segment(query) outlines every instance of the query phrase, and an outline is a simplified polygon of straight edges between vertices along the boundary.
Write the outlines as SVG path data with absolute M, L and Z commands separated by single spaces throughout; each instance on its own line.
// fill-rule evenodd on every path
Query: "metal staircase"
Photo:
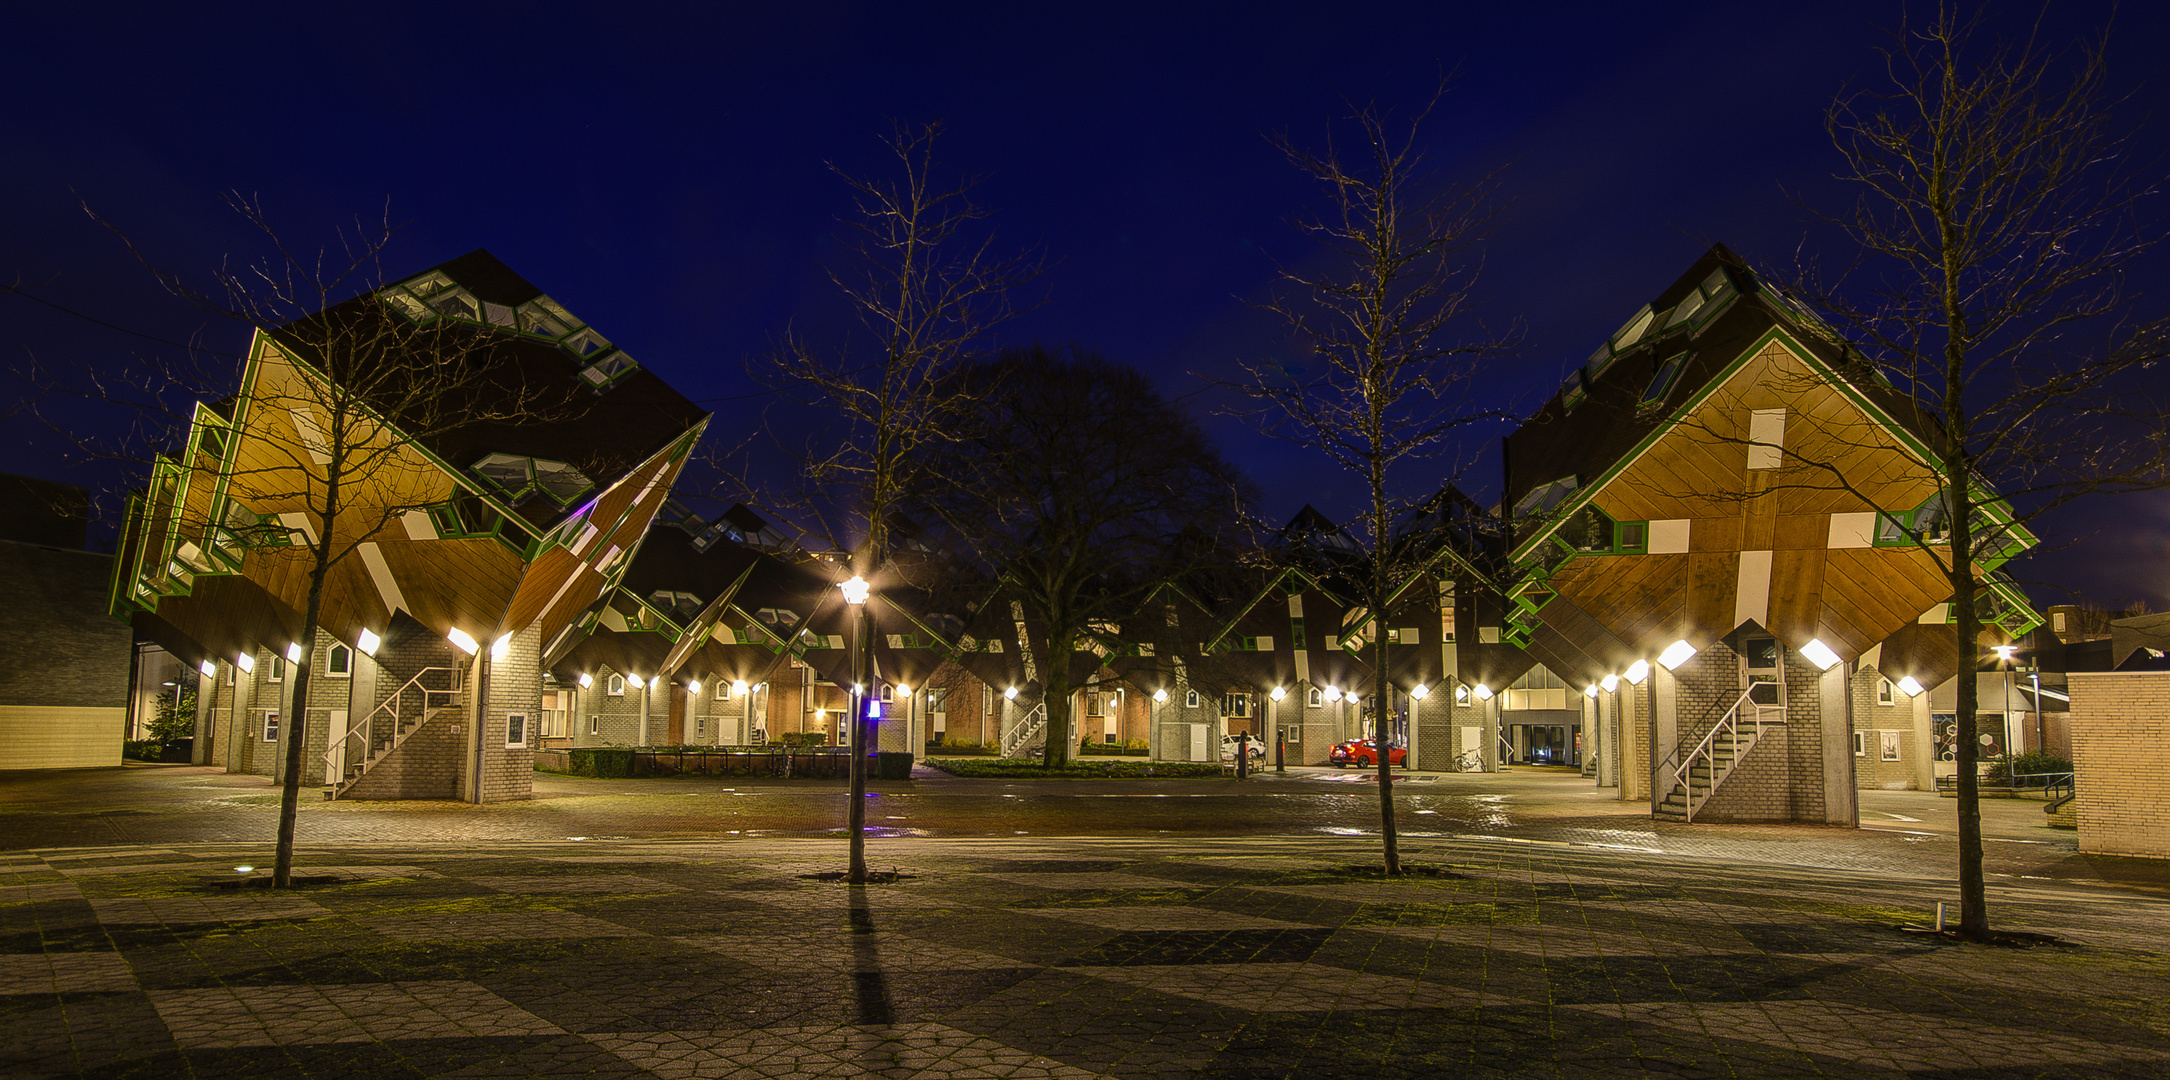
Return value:
M 1759 689 L 1776 689 L 1774 684 L 1764 683 L 1744 690 L 1694 748 L 1684 754 L 1678 746 L 1658 769 L 1663 797 L 1653 807 L 1654 818 L 1689 823 L 1770 727 L 1784 726 L 1783 704 L 1761 703 L 1753 700 Z M 1765 719 L 1766 712 L 1775 713 L 1779 719 Z
M 343 794 L 410 737 L 438 715 L 461 708 L 463 672 L 459 667 L 426 667 L 399 688 L 324 754 L 324 797 L 328 802 Z M 444 681 L 448 686 L 432 688 L 431 681 Z
M 1015 726 L 1003 735 L 1001 745 L 1001 757 L 1008 758 L 1030 745 L 1036 737 L 1044 736 L 1047 724 L 1045 703 L 1041 702 L 1026 713 Z

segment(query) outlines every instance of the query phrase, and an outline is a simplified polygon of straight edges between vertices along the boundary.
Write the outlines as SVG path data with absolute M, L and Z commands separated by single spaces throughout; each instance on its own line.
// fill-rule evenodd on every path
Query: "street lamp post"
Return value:
M 850 799 L 847 815 L 849 838 L 849 857 L 848 882 L 862 885 L 867 879 L 864 851 L 864 833 L 866 786 L 865 719 L 869 700 L 866 666 L 868 638 L 865 623 L 870 586 L 863 578 L 856 575 L 839 585 L 851 613 L 850 672 L 851 677 L 849 756 Z

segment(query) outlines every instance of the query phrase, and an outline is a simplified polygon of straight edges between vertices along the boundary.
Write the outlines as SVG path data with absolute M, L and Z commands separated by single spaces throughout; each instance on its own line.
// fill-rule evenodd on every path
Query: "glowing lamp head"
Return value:
M 289 663 L 298 663 L 302 658 L 302 646 L 298 643 L 290 643 L 285 652 L 285 657 Z
M 1472 693 L 1479 700 L 1489 700 L 1494 696 L 1494 692 L 1484 683 L 1479 683 L 1474 685 Z
M 913 689 L 907 684 L 898 684 L 895 688 L 895 693 L 899 700 L 908 699 Z
M 1325 701 L 1330 702 L 1337 702 L 1341 700 L 1343 696 L 1342 691 L 1338 688 L 1330 685 L 1322 688 L 1322 695 Z
M 1682 664 L 1696 655 L 1698 650 L 1685 640 L 1677 640 L 1661 653 L 1658 662 L 1669 671 L 1675 670 Z
M 1802 655 L 1816 665 L 1819 670 L 1828 670 L 1840 661 L 1840 656 L 1828 646 L 1818 639 L 1812 639 L 1799 649 Z
M 1278 702 L 1284 699 L 1286 695 L 1285 687 L 1280 686 L 1275 686 L 1270 690 L 1269 695 L 1272 701 Z
M 236 655 L 235 664 L 242 673 L 253 673 L 254 665 L 253 655 L 246 653 L 240 653 Z
M 1910 697 L 1918 696 L 1923 690 L 1922 686 L 1912 675 L 1902 676 L 1896 684 L 1897 688 Z
M 1647 662 L 1641 659 L 1636 659 L 1625 671 L 1625 677 L 1631 684 L 1640 685 L 1648 678 L 1651 668 Z
M 448 632 L 447 637 L 450 642 L 469 655 L 475 655 L 479 650 L 479 642 L 465 631 L 455 627 Z
M 734 680 L 731 685 L 731 691 L 734 696 L 743 696 L 749 692 L 749 685 L 743 680 Z
M 510 634 L 499 638 L 492 643 L 490 649 L 490 655 L 493 662 L 503 661 L 508 654 L 511 644 Z
M 2000 662 L 2009 662 L 2014 659 L 2017 651 L 2016 646 L 2009 644 L 1993 646 L 1993 651 Z
M 660 674 L 650 677 L 647 683 L 647 688 L 652 691 L 660 688 L 661 678 Z
M 1155 689 L 1153 696 L 1153 700 L 1157 703 L 1165 703 L 1168 699 L 1168 694 L 1165 688 Z
M 855 606 L 864 604 L 868 599 L 870 592 L 870 585 L 861 577 L 855 574 L 852 578 L 844 582 L 840 583 L 839 587 L 847 603 Z
M 1587 697 L 1596 698 L 1600 692 L 1598 685 L 1594 683 L 1587 686 L 1584 692 Z
M 1608 693 L 1614 692 L 1617 688 L 1620 680 L 1617 674 L 1607 674 L 1601 679 L 1599 684 L 1604 691 Z
M 377 633 L 364 629 L 359 633 L 356 643 L 360 651 L 365 655 L 373 657 L 383 642 Z
M 216 661 L 206 659 L 200 663 L 199 670 L 204 677 L 209 678 L 215 678 L 217 671 Z
M 1018 689 L 1014 686 L 1010 686 L 1004 690 L 1004 696 L 1006 700 L 1015 700 L 1018 695 Z
M 1429 694 L 1429 689 L 1427 685 L 1420 683 L 1413 686 L 1409 692 L 1410 697 L 1415 700 L 1423 700 L 1427 698 Z
M 578 677 L 577 681 L 580 688 L 585 689 L 592 687 L 593 683 L 593 679 L 590 673 L 583 672 Z
M 702 687 L 702 683 L 697 680 L 690 680 L 687 685 L 687 690 L 690 695 L 698 695 L 701 691 Z

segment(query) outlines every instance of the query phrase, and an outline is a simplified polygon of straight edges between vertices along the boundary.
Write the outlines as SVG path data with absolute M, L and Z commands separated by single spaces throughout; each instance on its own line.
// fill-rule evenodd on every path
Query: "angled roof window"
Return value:
M 1680 374 L 1691 354 L 1688 350 L 1675 354 L 1660 364 L 1639 403 L 1638 408 L 1652 408 L 1663 404 L 1678 381 Z
M 554 339 L 561 338 L 581 327 L 582 323 L 545 295 L 524 303 L 517 308 L 518 327 L 521 331 Z
M 482 305 L 484 317 L 483 321 L 493 325 L 509 328 L 515 327 L 514 309 L 510 306 L 484 301 Z
M 1611 364 L 1615 354 L 1609 344 L 1599 346 L 1584 365 L 1585 383 L 1593 386 L 1596 381 Z
M 524 493 L 533 482 L 534 472 L 532 460 L 526 457 L 500 453 L 493 453 L 476 462 L 473 467 L 475 473 L 509 493 Z
M 478 301 L 463 289 L 454 287 L 442 291 L 428 298 L 429 304 L 443 314 L 473 321 L 481 321 L 481 313 Z
M 1655 314 L 1649 305 L 1645 305 L 1611 340 L 1612 350 L 1616 353 L 1623 352 L 1635 346 L 1646 334 L 1655 320 Z
M 611 346 L 609 341 L 592 329 L 583 329 L 566 338 L 561 344 L 579 358 L 588 359 L 608 350 Z
M 595 485 L 576 468 L 564 462 L 505 453 L 493 453 L 477 461 L 471 468 L 479 476 L 497 487 L 512 503 L 517 504 L 538 490 L 560 506 L 568 504 Z
M 420 299 L 404 290 L 394 287 L 383 289 L 380 295 L 410 319 L 416 322 L 427 322 L 437 317 L 437 312 Z
M 1571 411 L 1588 397 L 1582 370 L 1578 368 L 1570 372 L 1562 386 L 1561 395 L 1564 410 Z
M 621 351 L 607 354 L 580 371 L 580 377 L 598 390 L 603 388 L 638 369 L 638 363 Z
M 561 505 L 569 503 L 593 487 L 592 481 L 576 468 L 566 463 L 548 459 L 532 459 L 535 482 L 548 496 Z
M 1668 328 L 1678 326 L 1695 315 L 1704 305 L 1706 301 L 1700 290 L 1693 290 L 1675 307 L 1664 325 Z
M 1518 516 L 1540 515 L 1548 513 L 1569 497 L 1578 488 L 1578 477 L 1570 475 L 1534 488 L 1515 504 L 1514 511 Z

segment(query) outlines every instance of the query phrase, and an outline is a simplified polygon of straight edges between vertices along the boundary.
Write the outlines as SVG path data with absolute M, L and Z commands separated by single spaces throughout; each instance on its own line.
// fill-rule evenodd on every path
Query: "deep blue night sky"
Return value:
M 1154 373 L 1168 393 L 1190 395 L 1236 360 L 1285 348 L 1272 322 L 1243 304 L 1307 248 L 1285 222 L 1314 195 L 1262 137 L 1282 128 L 1315 145 L 1344 96 L 1415 106 L 1448 69 L 1456 86 L 1425 132 L 1429 159 L 1454 178 L 1506 165 L 1504 214 L 1487 251 L 1486 318 L 1527 324 L 1523 354 L 1497 373 L 1497 395 L 1524 411 L 1539 405 L 1564 372 L 1716 239 L 1767 265 L 1819 241 L 1794 198 L 1831 204 L 1836 158 L 1820 127 L 1824 106 L 1840 88 L 1871 80 L 1898 3 L 1680 4 L 1096 6 L 1066 14 L 1031 5 L 624 5 L 607 10 L 547 5 L 219 5 L 217 15 L 179 15 L 172 5 L 18 5 L 0 17 L 0 280 L 19 274 L 42 298 L 149 335 L 238 350 L 244 336 L 165 297 L 113 239 L 77 210 L 73 188 L 169 266 L 188 271 L 257 250 L 220 199 L 230 189 L 260 195 L 291 238 L 321 245 L 339 220 L 383 212 L 406 224 L 385 270 L 397 277 L 477 247 L 487 247 L 694 399 L 726 399 L 751 392 L 742 366 L 790 323 L 817 330 L 838 313 L 822 271 L 849 200 L 823 164 L 877 171 L 890 119 L 946 122 L 943 157 L 954 172 L 976 174 L 1004 243 L 1042 248 L 1054 261 L 1043 306 L 1004 331 L 1006 340 L 1087 344 Z M 2170 599 L 2170 493 L 2086 505 L 2049 538 L 2074 543 L 2019 570 L 2106 601 Z M 0 299 L 0 343 L 11 360 L 67 365 L 163 348 L 8 296 Z M 2170 85 L 2147 79 L 2170 22 L 2154 5 L 2125 5 L 2112 46 L 2112 75 L 2147 155 L 2170 147 Z M 1268 516 L 1284 517 L 1307 501 L 1344 516 L 1355 488 L 1311 457 L 1214 418 L 1225 447 L 1263 483 Z M 104 485 L 106 474 L 69 465 L 48 432 L 19 418 L 0 431 L 0 470 Z M 2111 3 L 2056 3 L 2041 32 L 2060 44 L 2100 29 Z M 714 401 L 716 433 L 730 437 L 760 423 L 764 399 Z M 2150 312 L 2170 304 L 2170 277 L 2158 257 L 2135 282 Z M 1993 10 L 1992 34 L 2023 35 L 2040 9 L 2016 3 Z M 1495 466 L 1485 463 L 1467 485 L 1491 496 Z M 1189 398 L 1204 413 L 1220 403 L 1209 390 Z

